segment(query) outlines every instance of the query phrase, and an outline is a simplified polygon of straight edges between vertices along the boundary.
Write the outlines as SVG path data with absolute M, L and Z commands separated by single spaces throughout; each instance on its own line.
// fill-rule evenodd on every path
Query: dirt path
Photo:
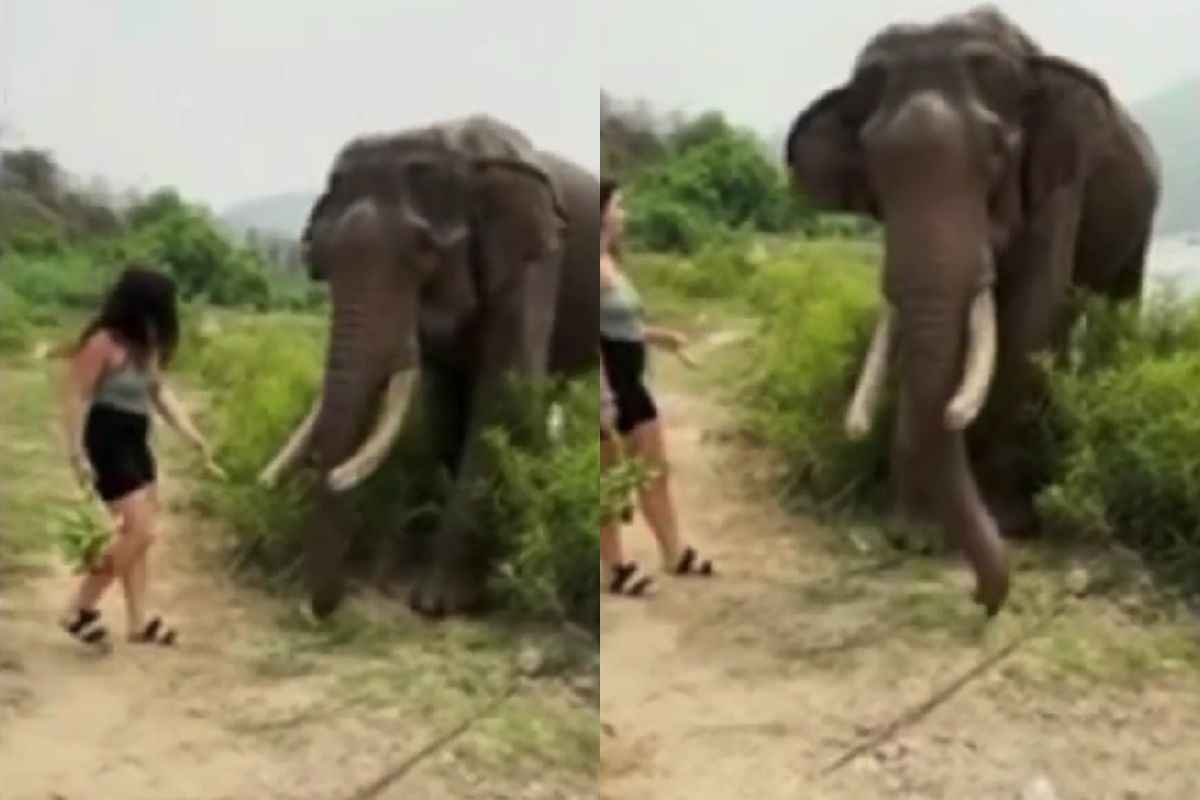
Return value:
M 712 399 L 718 382 L 699 384 L 660 358 L 656 378 L 668 427 L 677 499 L 687 533 L 723 573 L 713 583 L 660 577 L 657 597 L 640 601 L 606 596 L 602 604 L 601 799 L 611 800 L 725 800 L 918 798 L 1068 800 L 1182 799 L 1200 797 L 1200 776 L 1193 767 L 1200 750 L 1195 735 L 1200 719 L 1194 627 L 1160 620 L 1135 591 L 1073 600 L 1061 616 L 925 717 L 826 776 L 821 771 L 1043 620 L 1061 591 L 1070 563 L 1051 571 L 1036 554 L 1022 553 L 1012 608 L 986 629 L 966 598 L 967 579 L 955 564 L 919 559 L 901 562 L 881 551 L 850 560 L 832 532 L 783 512 L 763 487 L 768 470 L 762 459 L 727 437 L 713 436 L 726 422 L 726 411 Z M 649 533 L 640 519 L 626 535 L 634 555 L 644 564 L 658 564 Z
M 169 510 L 165 535 L 152 560 L 152 604 L 181 628 L 181 643 L 174 650 L 124 644 L 122 596 L 110 591 L 101 608 L 118 637 L 115 653 L 103 658 L 84 651 L 53 624 L 74 582 L 52 556 L 34 550 L 18 573 L 0 571 L 0 796 L 7 800 L 246 800 L 340 800 L 413 797 L 565 800 L 594 796 L 596 711 L 561 679 L 525 680 L 516 664 L 522 642 L 487 622 L 425 625 L 394 604 L 360 599 L 331 625 L 317 629 L 291 606 L 240 588 L 217 567 L 223 531 L 186 514 L 187 487 L 176 476 L 177 455 L 172 447 L 164 460 L 163 492 Z M 64 501 L 68 478 L 49 432 L 30 420 L 47 421 L 43 376 L 0 363 L 0 385 L 31 393 L 33 399 L 0 401 L 0 478 L 7 506 L 0 510 L 0 539 L 41 523 L 37 505 Z M 514 688 L 516 693 L 468 731 L 403 775 L 387 775 L 423 748 Z

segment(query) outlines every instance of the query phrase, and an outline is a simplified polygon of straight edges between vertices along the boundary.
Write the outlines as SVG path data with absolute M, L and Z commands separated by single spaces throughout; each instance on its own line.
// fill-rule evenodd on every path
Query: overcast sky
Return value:
M 124 185 L 174 184 L 218 210 L 245 197 L 319 186 L 338 147 L 360 132 L 403 127 L 481 110 L 506 117 L 542 145 L 599 169 L 598 119 L 597 2 L 561 0 L 235 0 L 0 0 L 0 122 L 14 126 L 22 144 L 53 148 L 63 166 L 87 176 L 102 174 Z
M 605 0 L 599 35 L 603 43 L 599 49 L 601 86 L 620 98 L 643 97 L 657 106 L 693 111 L 715 107 L 771 136 L 785 130 L 794 115 L 820 92 L 847 79 L 856 52 L 880 27 L 895 21 L 928 21 L 973 7 L 976 2 L 947 0 Z M 1048 50 L 1098 70 L 1122 99 L 1137 100 L 1184 77 L 1200 75 L 1200 7 L 1195 0 L 1002 0 L 996 4 Z
M 172 183 L 219 209 L 246 197 L 319 185 L 336 149 L 359 132 L 400 127 L 481 109 L 502 115 L 526 130 L 540 143 L 598 168 L 598 90 L 602 86 L 621 97 L 642 96 L 664 109 L 698 110 L 715 107 L 767 134 L 783 131 L 797 110 L 828 86 L 844 80 L 856 50 L 882 25 L 898 19 L 932 19 L 971 4 L 939 0 L 342 0 L 0 0 L 0 122 L 15 126 L 20 142 L 52 148 L 71 170 L 144 186 Z M 1048 48 L 1099 70 L 1125 99 L 1145 96 L 1184 76 L 1200 75 L 1200 12 L 1191 0 L 1011 0 L 999 4 Z

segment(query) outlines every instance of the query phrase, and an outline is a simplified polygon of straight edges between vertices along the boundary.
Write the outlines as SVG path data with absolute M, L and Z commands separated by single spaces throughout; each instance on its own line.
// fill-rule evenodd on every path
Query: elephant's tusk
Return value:
M 963 378 L 957 391 L 946 408 L 945 425 L 952 430 L 961 431 L 973 422 L 985 403 L 995 369 L 997 349 L 997 325 L 994 295 L 990 288 L 980 292 L 973 302 L 969 313 L 967 349 Z
M 895 309 L 886 301 L 880 311 L 869 349 L 845 421 L 847 435 L 853 439 L 860 439 L 869 431 L 887 374 L 887 361 L 893 346 L 895 333 Z
M 307 450 L 310 444 L 315 424 L 321 408 L 321 395 L 318 394 L 309 413 L 293 433 L 288 441 L 272 461 L 260 474 L 258 479 L 261 484 L 268 487 L 274 486 L 280 477 L 296 465 Z
M 383 404 L 375 428 L 356 452 L 329 473 L 328 484 L 334 492 L 344 492 L 356 486 L 371 475 L 380 465 L 387 455 L 399 433 L 416 374 L 415 370 L 405 370 L 395 373 L 390 379 L 385 392 Z

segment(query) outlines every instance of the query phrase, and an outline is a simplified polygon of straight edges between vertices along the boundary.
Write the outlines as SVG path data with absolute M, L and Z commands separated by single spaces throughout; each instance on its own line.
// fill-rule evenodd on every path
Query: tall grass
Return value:
M 227 523 L 233 532 L 231 556 L 241 568 L 283 589 L 295 583 L 302 554 L 301 532 L 311 509 L 312 476 L 302 472 L 273 490 L 259 486 L 255 479 L 308 411 L 320 379 L 327 324 L 321 317 L 278 313 L 252 316 L 209 311 L 190 317 L 187 341 L 196 343 L 180 355 L 180 367 L 207 397 L 208 423 L 231 481 L 205 483 L 198 500 L 207 511 Z M 613 503 L 611 483 L 628 477 L 617 476 L 598 481 L 598 385 L 586 381 L 565 391 L 555 386 L 529 387 L 531 394 L 520 401 L 524 422 L 513 428 L 488 432 L 494 475 L 480 501 L 484 522 L 481 541 L 501 563 L 496 587 L 509 606 L 523 612 L 569 619 L 594 628 L 597 596 L 598 523 L 602 502 Z M 397 540 L 429 533 L 450 490 L 449 478 L 419 440 L 401 440 L 381 469 L 350 495 L 354 513 L 344 534 L 354 538 L 353 561 L 371 567 L 405 546 Z M 547 432 L 545 408 L 558 395 L 564 412 L 562 428 L 552 439 Z
M 757 329 L 747 342 L 741 370 L 724 378 L 736 386 L 745 431 L 780 454 L 786 467 L 784 495 L 805 510 L 843 515 L 878 514 L 885 506 L 895 381 L 890 385 L 870 435 L 860 443 L 847 440 L 842 423 L 867 348 L 879 302 L 878 244 L 840 240 L 789 242 L 761 239 L 728 239 L 692 257 L 636 256 L 630 263 L 649 293 L 669 307 L 678 301 L 706 315 L 753 316 Z M 1185 300 L 1168 292 L 1152 292 L 1140 311 L 1082 295 L 1083 322 L 1075 329 L 1069 366 L 1048 369 L 1049 397 L 1044 405 L 1032 408 L 1025 453 L 1044 480 L 1037 500 L 1053 538 L 1087 537 L 1122 543 L 1146 554 L 1172 578 L 1200 587 L 1200 320 L 1200 299 Z

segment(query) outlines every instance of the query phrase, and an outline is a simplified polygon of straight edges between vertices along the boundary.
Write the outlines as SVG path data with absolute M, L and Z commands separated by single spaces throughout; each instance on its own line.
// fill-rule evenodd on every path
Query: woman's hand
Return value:
M 228 479 L 227 473 L 216 463 L 214 454 L 210 445 L 202 439 L 197 443 L 204 459 L 206 471 L 211 475 L 219 480 L 224 481 Z
M 687 366 L 694 369 L 699 367 L 698 362 L 686 353 L 685 349 L 688 344 L 688 337 L 680 332 L 672 330 L 659 328 L 649 328 L 646 333 L 648 342 L 671 353 Z

